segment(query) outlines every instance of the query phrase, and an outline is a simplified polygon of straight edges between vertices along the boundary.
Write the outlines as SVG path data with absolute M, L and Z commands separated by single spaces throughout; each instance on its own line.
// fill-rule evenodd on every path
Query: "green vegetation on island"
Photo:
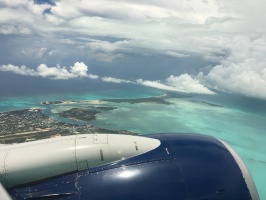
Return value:
M 168 105 L 172 104 L 164 99 L 165 98 L 159 97 L 148 97 L 146 98 L 135 98 L 129 99 L 131 98 L 125 99 L 103 99 L 101 100 L 110 102 L 119 103 L 128 103 L 132 104 L 143 103 L 151 103 L 164 104 Z
M 5 144 L 26 142 L 54 137 L 67 136 L 65 135 L 84 134 L 103 133 L 120 134 L 126 134 L 133 135 L 138 134 L 125 130 L 110 130 L 96 127 L 91 125 L 87 125 L 71 124 L 59 121 L 52 118 L 43 113 L 42 109 L 35 108 L 31 109 L 27 109 L 4 112 L 0 112 L 0 142 Z M 96 114 L 104 110 L 106 111 L 111 110 L 116 108 L 114 107 L 90 107 L 92 108 L 85 109 L 75 108 L 68 112 L 69 116 L 74 116 L 80 114 L 80 119 L 84 120 L 84 119 L 88 120 L 94 118 Z
M 96 119 L 96 115 L 102 112 L 103 111 L 108 111 L 116 109 L 116 107 L 104 107 L 90 106 L 87 108 L 73 108 L 69 110 L 58 113 L 59 116 L 62 117 L 70 119 L 77 120 L 89 121 L 94 120 Z

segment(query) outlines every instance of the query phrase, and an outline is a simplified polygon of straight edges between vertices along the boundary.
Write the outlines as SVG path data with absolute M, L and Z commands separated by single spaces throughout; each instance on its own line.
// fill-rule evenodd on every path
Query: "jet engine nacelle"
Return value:
M 26 143 L 0 146 L 0 181 L 5 187 L 9 187 L 32 182 L 56 176 L 75 171 L 80 171 L 127 158 L 141 154 L 156 148 L 160 145 L 160 141 L 155 139 L 129 135 L 101 134 L 87 134 L 83 135 L 78 135 L 54 138 Z
M 102 134 L 70 136 L 21 144 L 1 146 L 1 175 L 1 179 L 13 199 L 17 200 L 34 199 L 55 199 L 59 200 L 68 199 L 72 200 L 109 199 L 136 199 L 140 200 L 155 199 L 180 199 L 201 200 L 205 199 L 234 200 L 258 200 L 259 198 L 255 185 L 246 167 L 234 150 L 223 141 L 209 136 L 177 133 L 175 134 L 159 134 L 140 136 Z

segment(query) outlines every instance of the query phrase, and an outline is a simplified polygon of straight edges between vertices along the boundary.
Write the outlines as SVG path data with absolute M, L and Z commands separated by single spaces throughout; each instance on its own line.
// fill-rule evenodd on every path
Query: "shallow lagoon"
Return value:
M 178 99 L 168 99 L 168 101 L 172 103 L 171 105 L 144 103 L 130 105 L 130 104 L 123 104 L 117 109 L 110 112 L 99 115 L 94 124 L 106 128 L 125 129 L 138 132 L 145 134 L 157 132 L 185 132 L 207 134 L 222 139 L 231 145 L 237 152 L 245 162 L 253 177 L 257 187 L 261 199 L 266 199 L 265 183 L 266 177 L 266 144 L 266 133 L 265 129 L 266 123 L 266 116 L 257 112 L 259 111 L 249 112 L 237 108 L 227 107 L 226 105 L 220 106 L 209 105 L 206 103 L 195 101 L 191 101 L 191 98 L 186 98 Z

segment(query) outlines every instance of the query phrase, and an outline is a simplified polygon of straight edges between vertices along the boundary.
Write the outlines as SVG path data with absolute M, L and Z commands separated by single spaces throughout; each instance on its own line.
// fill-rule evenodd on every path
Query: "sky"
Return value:
M 0 0 L 0 75 L 12 77 L 23 76 L 23 77 L 62 81 L 77 79 L 128 84 L 135 84 L 172 91 L 213 95 L 220 91 L 266 100 L 266 2 L 262 0 L 245 1 L 239 0 L 184 0 L 174 1 L 152 0 L 141 1 L 137 0 L 99 0 L 95 1 L 77 0 Z M 5 84 L 1 79 L 0 84 Z

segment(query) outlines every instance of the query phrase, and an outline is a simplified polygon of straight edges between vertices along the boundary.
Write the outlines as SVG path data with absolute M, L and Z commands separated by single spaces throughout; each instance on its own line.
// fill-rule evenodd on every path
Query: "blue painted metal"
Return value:
M 76 200 L 107 199 L 125 200 L 170 199 L 188 199 L 192 200 L 197 199 L 205 200 L 210 199 L 225 200 L 249 200 L 251 197 L 240 169 L 231 154 L 220 141 L 212 137 L 200 135 L 184 134 L 155 134 L 146 137 L 156 138 L 161 141 L 161 145 L 157 148 L 147 153 L 124 160 L 78 172 L 74 172 L 61 177 L 57 177 L 37 183 L 10 189 L 10 194 L 15 200 L 28 199 L 55 199 L 59 200 L 64 199 Z
M 239 199 L 243 200 L 247 199 L 251 199 L 251 197 L 241 171 L 239 167 L 231 154 L 220 141 L 212 137 L 197 135 L 180 134 L 177 138 L 175 135 L 168 134 L 164 136 L 177 159 L 188 188 L 190 199 Z

